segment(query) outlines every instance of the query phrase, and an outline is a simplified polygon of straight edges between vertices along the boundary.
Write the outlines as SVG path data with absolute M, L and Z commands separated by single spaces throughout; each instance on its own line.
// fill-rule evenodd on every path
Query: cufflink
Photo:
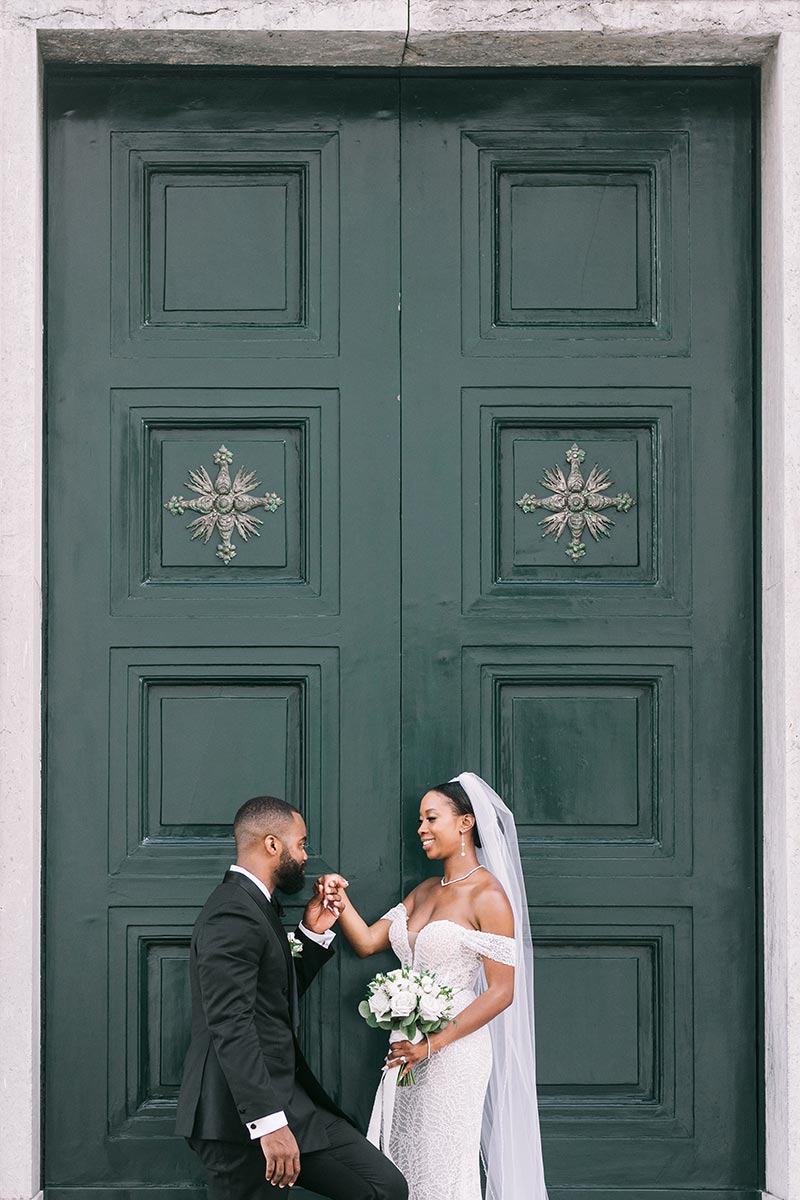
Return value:
M 251 1123 L 250 1126 L 251 1129 L 256 1129 L 256 1125 L 255 1123 Z

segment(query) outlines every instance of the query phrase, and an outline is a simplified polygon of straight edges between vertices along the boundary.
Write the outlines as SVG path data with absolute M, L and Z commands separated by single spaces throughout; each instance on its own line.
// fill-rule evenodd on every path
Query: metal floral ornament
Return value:
M 193 529 L 192 540 L 202 537 L 204 544 L 208 542 L 215 530 L 219 531 L 221 540 L 216 550 L 217 555 L 227 566 L 237 553 L 231 539 L 234 528 L 245 542 L 251 535 L 260 536 L 259 527 L 264 521 L 248 514 L 253 508 L 262 507 L 269 512 L 275 512 L 284 501 L 275 493 L 268 493 L 261 498 L 249 494 L 261 485 L 255 478 L 255 473 L 239 468 L 232 481 L 228 469 L 234 456 L 223 444 L 213 456 L 213 461 L 219 468 L 216 480 L 212 480 L 205 466 L 189 472 L 190 481 L 185 485 L 198 495 L 189 499 L 174 495 L 163 506 L 175 516 L 182 516 L 186 510 L 198 511 L 201 515 L 189 523 L 187 529 Z
M 597 542 L 602 535 L 608 537 L 615 522 L 601 513 L 603 509 L 614 507 L 619 512 L 628 512 L 635 502 L 629 493 L 623 491 L 612 498 L 602 493 L 613 484 L 608 470 L 600 470 L 596 464 L 585 480 L 580 468 L 586 455 L 583 449 L 574 444 L 566 451 L 566 459 L 570 464 L 569 475 L 566 479 L 560 466 L 545 470 L 541 484 L 553 494 L 542 499 L 526 492 L 516 503 L 527 514 L 539 509 L 548 509 L 552 513 L 539 523 L 543 528 L 543 538 L 554 533 L 556 542 L 568 527 L 572 536 L 565 552 L 576 565 L 586 554 L 586 546 L 580 538 L 586 528 Z

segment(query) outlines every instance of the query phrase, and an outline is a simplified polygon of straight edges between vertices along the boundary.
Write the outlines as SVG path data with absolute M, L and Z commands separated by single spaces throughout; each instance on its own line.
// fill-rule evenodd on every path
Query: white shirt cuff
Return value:
M 284 1111 L 282 1110 L 266 1116 L 253 1122 L 248 1122 L 247 1127 L 251 1140 L 256 1140 L 281 1128 L 288 1124 Z
M 336 936 L 334 930 L 329 930 L 324 933 L 317 933 L 308 929 L 301 921 L 299 927 L 300 931 L 307 937 L 321 946 L 327 949 L 331 944 Z

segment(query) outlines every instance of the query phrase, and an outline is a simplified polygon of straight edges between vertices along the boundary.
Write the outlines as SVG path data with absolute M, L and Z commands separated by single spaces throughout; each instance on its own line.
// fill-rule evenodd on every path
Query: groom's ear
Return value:
M 281 851 L 281 841 L 273 834 L 267 834 L 264 839 L 264 846 L 268 855 L 273 856 L 279 855 Z

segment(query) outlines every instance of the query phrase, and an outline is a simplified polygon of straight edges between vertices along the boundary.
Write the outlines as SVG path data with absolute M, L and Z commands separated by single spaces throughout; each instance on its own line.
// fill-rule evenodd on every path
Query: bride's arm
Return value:
M 347 882 L 340 876 L 321 876 L 315 886 L 331 901 L 336 903 L 340 910 L 336 928 L 340 930 L 359 957 L 367 957 L 378 952 L 390 949 L 389 935 L 390 921 L 382 918 L 369 926 L 346 895 Z
M 363 958 L 390 948 L 389 937 L 390 920 L 381 919 L 369 926 L 347 897 L 343 897 L 339 919 L 337 925 L 359 957 Z
M 456 1019 L 439 1032 L 430 1035 L 430 1050 L 431 1054 L 474 1032 L 491 1021 L 512 1003 L 514 992 L 514 967 L 485 957 L 483 962 L 487 985 L 486 990 L 457 1015 Z M 502 889 L 494 888 L 483 893 L 477 898 L 475 910 L 481 932 L 511 938 L 515 935 L 512 910 Z M 401 1065 L 401 1059 L 405 1061 L 403 1074 L 428 1056 L 428 1045 L 424 1039 L 421 1043 L 397 1042 L 392 1045 L 387 1062 L 389 1067 Z

